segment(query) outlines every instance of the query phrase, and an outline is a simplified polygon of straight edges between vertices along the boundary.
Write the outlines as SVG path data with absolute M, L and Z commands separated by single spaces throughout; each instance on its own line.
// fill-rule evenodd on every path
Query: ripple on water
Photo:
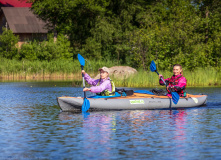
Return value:
M 1 92 L 0 93 L 0 138 L 1 150 L 0 157 L 4 159 L 10 158 L 13 159 L 55 159 L 138 159 L 219 159 L 221 156 L 220 150 L 221 144 L 220 140 L 221 138 L 221 105 L 220 100 L 221 96 L 220 89 L 216 88 L 208 88 L 208 101 L 207 106 L 200 108 L 196 108 L 181 110 L 143 110 L 121 111 L 93 112 L 84 114 L 78 113 L 61 112 L 57 104 L 56 97 L 64 95 L 83 96 L 82 88 L 74 88 L 69 84 L 63 85 L 55 82 L 51 83 L 31 83 L 0 83 Z M 199 93 L 206 90 L 196 88 L 192 88 L 188 90 L 193 93 Z

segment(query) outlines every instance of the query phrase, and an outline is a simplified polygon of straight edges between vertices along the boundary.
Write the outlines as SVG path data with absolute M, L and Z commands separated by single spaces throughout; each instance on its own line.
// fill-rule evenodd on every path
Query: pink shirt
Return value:
M 176 87 L 175 86 L 176 86 L 182 89 L 183 88 L 185 87 L 187 82 L 186 78 L 182 76 L 182 77 L 178 79 L 178 84 L 176 85 L 170 84 L 167 86 L 172 87 L 173 85 L 175 88 L 174 87 L 175 91 L 177 91 Z M 170 78 L 165 79 L 162 77 L 164 80 L 165 81 L 169 81 L 171 79 L 173 81 L 182 75 L 180 74 L 176 76 L 173 76 Z M 159 83 L 162 84 L 164 84 L 162 80 L 160 79 Z M 170 94 L 167 95 L 170 96 Z
M 107 89 L 111 92 L 112 92 L 112 88 L 109 76 L 107 79 L 96 79 L 96 80 L 91 78 L 87 73 L 84 75 L 84 79 L 88 82 L 87 83 L 94 86 L 90 87 L 92 93 L 99 93 Z M 99 83 L 98 82 L 100 83 L 99 86 L 95 86 Z

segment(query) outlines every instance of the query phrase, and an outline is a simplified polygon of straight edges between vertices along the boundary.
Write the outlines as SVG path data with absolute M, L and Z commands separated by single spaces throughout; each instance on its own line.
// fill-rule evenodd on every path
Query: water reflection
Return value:
M 95 157 L 92 152 L 99 152 L 99 156 L 103 157 L 107 157 L 112 155 L 115 150 L 121 146 L 124 146 L 120 153 L 124 158 L 128 155 L 127 151 L 123 149 L 124 148 L 130 148 L 133 150 L 135 149 L 140 155 L 138 157 L 143 154 L 142 149 L 138 152 L 137 147 L 147 148 L 151 149 L 156 148 L 163 149 L 167 150 L 169 146 L 169 148 L 177 148 L 175 153 L 182 157 L 186 155 L 185 151 L 184 146 L 187 141 L 186 127 L 187 119 L 187 114 L 186 110 L 162 110 L 142 111 L 135 110 L 131 111 L 111 112 L 95 112 L 83 114 L 80 113 L 76 114 L 65 112 L 60 113 L 59 116 L 60 120 L 65 121 L 70 120 L 81 117 L 82 119 L 82 129 L 81 129 L 83 145 L 83 149 L 91 152 L 83 153 L 87 157 Z M 120 141 L 120 144 L 116 143 L 116 141 Z M 173 143 L 172 147 L 169 143 Z M 137 157 L 135 155 L 132 156 Z
M 110 157 L 110 153 L 109 153 L 111 149 L 110 146 L 112 135 L 113 132 L 115 132 L 113 124 L 115 125 L 115 117 L 111 114 L 99 113 L 95 113 L 93 114 L 85 116 L 84 114 L 83 128 L 82 129 L 83 134 L 83 138 L 88 141 L 84 141 L 84 150 L 100 150 L 100 152 L 99 154 L 103 156 Z M 90 152 L 86 152 L 85 155 L 88 156 L 92 156 Z
M 80 118 L 81 116 L 82 120 L 82 127 L 80 132 L 82 133 L 81 137 L 83 146 L 82 150 L 87 151 L 82 153 L 85 155 L 83 156 L 92 158 L 103 157 L 109 157 L 111 156 L 110 152 L 114 146 L 113 147 L 112 139 L 113 141 L 113 136 L 116 130 L 116 120 L 115 115 L 111 112 L 106 112 L 108 113 L 103 112 L 83 113 L 75 113 L 61 112 L 59 115 L 59 119 L 63 121 L 67 121 L 67 120 L 71 121 L 77 117 Z

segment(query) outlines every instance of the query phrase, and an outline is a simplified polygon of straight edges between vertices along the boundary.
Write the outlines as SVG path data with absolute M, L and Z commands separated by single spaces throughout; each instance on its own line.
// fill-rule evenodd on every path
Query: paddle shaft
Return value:
M 167 85 L 163 78 L 161 76 L 160 78 L 166 86 L 167 88 Z M 155 72 L 159 75 L 158 71 L 156 70 Z
M 82 73 L 83 86 L 84 89 L 85 87 L 85 83 L 84 74 Z M 86 92 L 84 90 L 84 98 L 86 98 Z M 83 70 L 84 65 L 83 67 L 81 64 L 81 69 Z
M 166 86 L 167 88 L 167 85 L 163 78 L 161 76 L 160 78 Z M 172 93 L 170 88 L 167 89 L 171 92 L 169 93 Z M 158 71 L 154 71 L 158 74 L 159 75 Z

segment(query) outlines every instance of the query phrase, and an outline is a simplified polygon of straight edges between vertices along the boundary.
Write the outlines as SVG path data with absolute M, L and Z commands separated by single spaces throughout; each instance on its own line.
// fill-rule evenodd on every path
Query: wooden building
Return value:
M 14 34 L 19 36 L 19 41 L 18 45 L 21 46 L 22 43 L 36 39 L 41 40 L 45 40 L 47 37 L 48 30 L 46 27 L 46 23 L 40 19 L 35 15 L 33 13 L 30 9 L 30 7 L 21 7 L 25 5 L 31 5 L 27 3 L 23 4 L 20 4 L 25 2 L 20 2 L 16 0 L 8 0 L 6 4 L 2 2 L 7 0 L 5 0 L 0 0 L 1 9 L 0 10 L 0 35 L 2 32 L 2 27 L 5 27 L 6 29 L 10 29 L 13 33 Z

